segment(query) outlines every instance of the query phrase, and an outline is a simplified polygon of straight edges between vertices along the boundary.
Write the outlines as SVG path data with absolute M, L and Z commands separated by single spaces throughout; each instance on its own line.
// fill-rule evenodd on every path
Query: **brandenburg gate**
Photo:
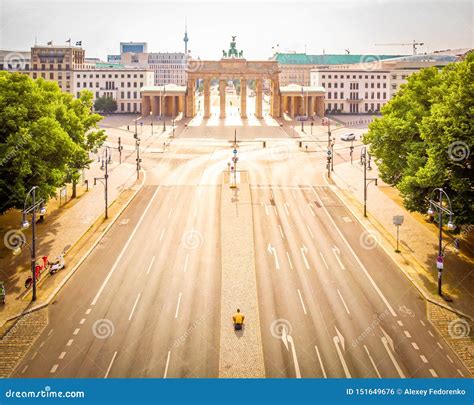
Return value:
M 188 59 L 187 64 L 187 81 L 186 86 L 167 85 L 163 86 L 148 86 L 141 89 L 142 99 L 142 115 L 168 115 L 175 116 L 181 113 L 188 118 L 193 118 L 196 114 L 196 89 L 198 80 L 203 80 L 204 118 L 211 118 L 211 81 L 217 80 L 219 84 L 220 110 L 219 117 L 226 118 L 226 88 L 229 81 L 240 80 L 240 114 L 242 119 L 247 118 L 247 89 L 248 81 L 255 80 L 255 118 L 263 119 L 263 97 L 264 81 L 269 91 L 269 97 L 270 115 L 276 118 L 281 117 L 284 112 L 293 118 L 298 115 L 311 116 L 317 115 L 321 117 L 324 115 L 324 89 L 293 85 L 280 88 L 278 62 L 274 60 L 260 61 L 248 61 L 243 56 L 243 51 L 237 51 L 235 37 L 233 35 L 229 51 L 222 50 L 223 57 L 216 61 L 207 61 Z

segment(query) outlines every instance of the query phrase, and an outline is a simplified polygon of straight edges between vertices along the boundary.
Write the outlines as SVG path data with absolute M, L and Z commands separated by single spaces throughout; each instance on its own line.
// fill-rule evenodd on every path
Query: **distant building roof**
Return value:
M 319 94 L 324 94 L 325 92 L 325 88 L 321 86 L 303 86 L 296 84 L 290 84 L 286 86 L 280 86 L 280 93 L 284 95 L 294 94 L 299 95 L 304 94 L 302 95 L 312 94 L 310 95 Z
M 125 67 L 125 65 L 118 63 L 113 63 L 99 62 L 95 64 L 95 67 L 98 69 L 124 69 Z
M 434 53 L 436 54 L 424 54 L 405 56 L 393 58 L 394 63 L 395 62 L 450 62 L 454 62 L 460 59 L 458 56 L 443 54 Z
M 405 55 L 368 55 L 336 54 L 314 55 L 309 55 L 305 53 L 278 53 L 272 58 L 282 64 L 311 65 L 330 65 L 349 64 L 369 62 L 375 60 L 382 60 L 400 57 Z

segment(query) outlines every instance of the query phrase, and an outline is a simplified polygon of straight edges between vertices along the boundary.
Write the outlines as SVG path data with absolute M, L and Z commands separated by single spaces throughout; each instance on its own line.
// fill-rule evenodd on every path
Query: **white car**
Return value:
M 343 141 L 349 141 L 354 140 L 356 139 L 356 135 L 353 133 L 347 133 L 342 135 L 341 135 L 340 139 Z

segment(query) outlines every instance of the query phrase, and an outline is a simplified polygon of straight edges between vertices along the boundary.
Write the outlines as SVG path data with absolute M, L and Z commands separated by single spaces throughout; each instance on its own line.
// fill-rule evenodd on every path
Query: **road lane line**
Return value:
M 45 342 L 44 340 L 39 346 L 40 348 L 44 346 Z
M 130 321 L 132 318 L 137 305 L 141 295 L 142 294 L 138 293 L 137 297 L 130 313 L 128 320 Z
M 123 256 L 129 245 L 136 233 L 153 202 L 161 186 L 158 186 L 151 198 L 149 202 L 138 221 L 134 229 L 130 235 L 126 243 L 122 249 L 115 262 L 101 286 L 99 290 L 91 303 L 92 307 L 96 304 L 105 287 L 121 261 Z
M 307 203 L 309 204 L 307 204 L 310 211 L 313 217 L 315 217 L 315 214 L 312 208 L 311 204 Z
M 419 346 L 414 342 L 411 343 L 413 347 L 415 350 L 419 350 Z
M 161 242 L 164 236 L 164 234 L 166 230 L 166 228 L 163 228 L 163 229 L 160 236 L 160 240 Z
M 403 326 L 403 322 L 400 320 L 397 321 L 397 322 L 399 326 Z
M 73 335 L 77 335 L 79 333 L 80 329 L 81 328 L 76 328 L 73 333 Z
M 307 313 L 305 305 L 303 301 L 302 295 L 299 289 L 297 289 L 300 300 L 303 310 L 304 314 L 306 315 Z
M 326 372 L 324 368 L 320 354 L 317 346 L 314 346 L 317 354 L 320 366 L 321 369 L 323 374 L 324 378 L 327 378 Z
M 313 192 L 319 200 L 321 206 L 328 217 L 334 228 L 338 233 L 361 268 L 371 284 L 390 312 L 392 316 L 397 317 L 397 314 L 392 307 L 375 282 L 350 245 L 336 224 L 334 220 L 329 213 L 327 209 L 323 204 L 321 199 L 312 186 L 311 188 Z
M 81 325 L 85 323 L 86 319 L 87 318 L 82 318 L 79 323 L 80 325 L 81 323 Z
M 182 294 L 180 291 L 178 301 L 175 314 L 175 319 L 177 319 L 179 311 L 180 305 Z
M 59 366 L 60 365 L 57 364 L 53 365 L 53 366 L 50 371 L 50 373 L 55 373 Z
M 305 267 L 308 269 L 306 270 L 310 270 L 309 264 L 307 260 L 306 255 L 307 250 L 306 246 L 302 245 L 304 246 L 300 248 L 300 251 L 304 261 L 305 265 Z
M 352 378 L 349 370 L 345 360 L 343 356 L 342 352 L 339 346 L 340 340 L 338 336 L 334 336 L 333 339 L 334 345 L 335 343 L 337 353 L 341 363 L 343 367 L 344 372 L 346 376 L 346 378 Z
M 117 355 L 117 351 L 115 351 L 110 363 L 109 364 L 108 368 L 107 369 L 106 373 L 104 377 L 104 379 L 107 379 L 110 372 L 113 364 Z
M 405 329 L 404 333 L 407 338 L 411 338 L 411 334 L 406 330 Z
M 290 268 L 291 269 L 293 269 L 293 267 L 289 254 L 288 250 L 287 252 L 286 252 Z
M 179 189 L 178 189 L 175 194 L 174 199 L 176 201 L 179 194 Z
M 432 332 L 428 330 L 428 334 L 433 338 L 434 338 L 434 336 Z
M 183 272 L 186 272 L 189 258 L 189 253 L 187 253 L 185 258 L 184 269 L 183 267 Z
M 91 313 L 91 308 L 90 308 L 86 310 L 85 314 L 87 315 Z
M 464 375 L 458 368 L 457 371 L 461 376 L 462 377 L 464 377 Z
M 347 313 L 348 314 L 350 315 L 350 312 L 345 302 L 339 289 L 337 289 L 338 294 L 342 302 Z
M 147 269 L 146 275 L 147 274 L 149 274 L 154 262 L 155 258 L 155 256 L 153 256 L 149 265 Z
M 273 256 L 275 261 L 275 265 L 277 270 L 281 268 L 280 267 L 277 255 L 276 249 L 269 243 L 267 249 L 268 252 Z
M 47 337 L 48 335 L 48 337 L 53 333 L 54 329 L 51 329 L 48 333 Z
M 426 325 L 423 320 L 420 320 L 420 323 L 423 325 L 421 326 L 426 326 Z
M 71 346 L 74 340 L 73 339 L 69 339 L 66 345 L 67 346 Z
M 314 239 L 314 236 L 309 226 L 306 224 L 306 226 L 311 237 L 312 238 Z
M 284 235 L 283 230 L 280 224 L 278 225 L 279 227 L 280 234 L 282 239 L 284 239 Z
M 427 358 L 423 355 L 420 355 L 420 359 L 424 362 L 422 363 L 428 363 L 428 362 Z
M 448 355 L 446 355 L 446 356 L 451 363 L 455 363 L 454 362 L 450 356 Z
M 438 342 L 437 343 L 438 347 L 443 350 L 443 346 Z
M 320 255 L 325 266 L 328 271 L 329 269 L 328 265 L 324 257 L 322 252 L 320 252 Z
M 370 360 L 372 365 L 375 370 L 378 377 L 378 378 L 382 378 L 380 374 L 372 357 L 366 345 L 364 345 L 365 350 Z
M 275 215 L 277 215 L 278 217 L 278 215 L 277 211 L 276 206 L 273 206 L 274 211 Z
M 173 210 L 173 207 L 171 207 L 169 211 L 168 217 L 169 219 L 171 215 Z
M 290 214 L 288 208 L 287 204 L 288 205 L 287 201 L 286 203 L 285 201 L 284 206 L 285 210 L 287 215 L 289 216 Z
M 166 379 L 167 377 L 168 370 L 170 359 L 171 352 L 169 350 L 168 353 L 166 363 L 164 374 L 163 378 Z
M 66 352 L 62 352 L 59 356 L 58 359 L 62 360 L 65 356 L 66 354 Z
M 34 352 L 31 358 L 31 360 L 34 360 L 36 357 L 38 353 L 38 352 L 35 351 L 35 354 Z
M 264 203 L 263 202 L 265 210 L 267 217 L 269 215 L 269 211 L 268 210 L 267 205 L 268 204 Z
M 333 253 L 338 262 L 339 265 L 342 270 L 345 270 L 345 267 L 342 262 L 339 256 L 340 251 L 339 248 L 335 247 L 333 247 Z
M 400 377 L 401 378 L 406 378 L 403 372 L 398 363 L 393 355 L 392 351 L 390 349 L 387 338 L 384 336 L 380 338 L 383 344 L 385 349 L 389 356 L 392 362 Z
M 28 368 L 28 365 L 25 365 L 25 366 L 21 372 L 21 374 L 24 374 Z
M 438 377 L 438 376 L 434 369 L 429 369 L 430 372 L 433 377 Z

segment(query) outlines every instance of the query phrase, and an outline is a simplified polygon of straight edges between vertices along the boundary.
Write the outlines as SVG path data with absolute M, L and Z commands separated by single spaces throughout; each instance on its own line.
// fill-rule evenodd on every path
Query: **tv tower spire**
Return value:
M 185 55 L 187 58 L 188 54 L 188 49 L 187 45 L 189 40 L 187 32 L 187 20 L 185 20 L 185 33 L 183 41 L 184 41 L 185 47 Z

